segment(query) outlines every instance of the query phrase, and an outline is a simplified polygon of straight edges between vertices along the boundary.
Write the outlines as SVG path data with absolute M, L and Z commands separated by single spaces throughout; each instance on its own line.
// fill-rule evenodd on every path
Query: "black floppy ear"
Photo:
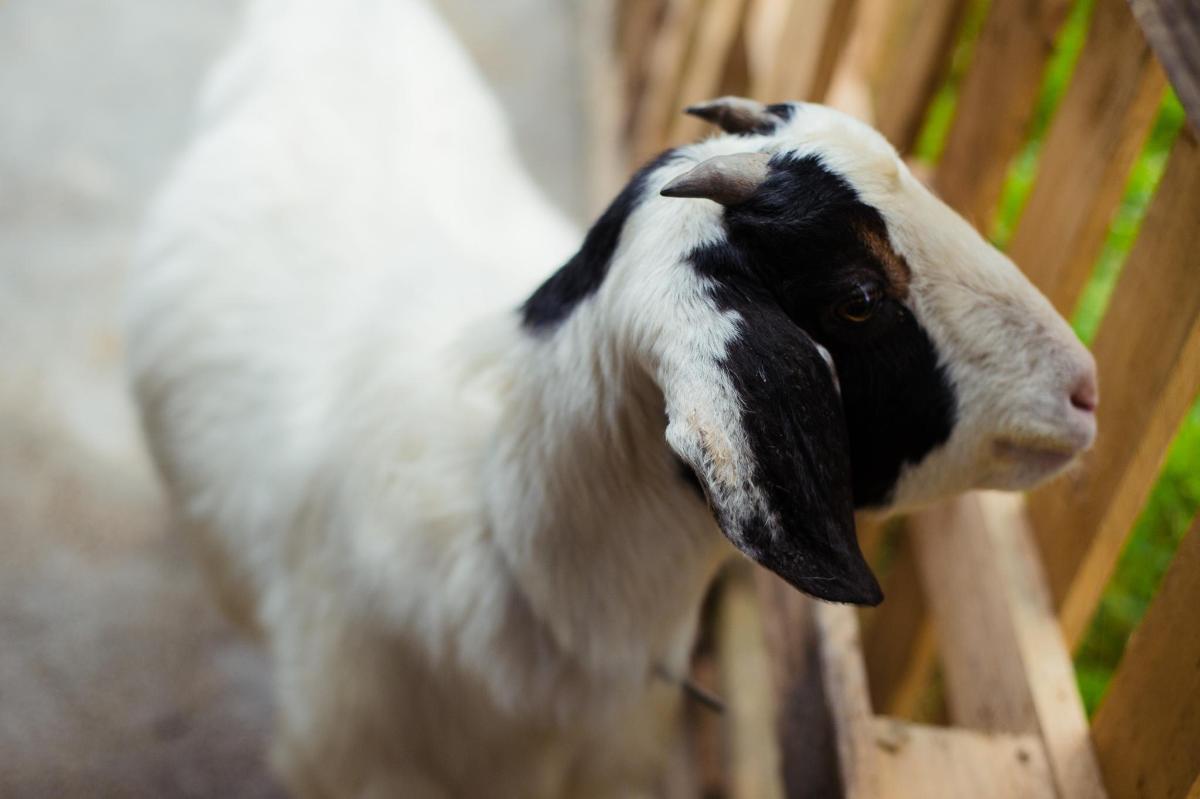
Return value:
M 668 412 L 667 443 L 698 474 L 721 530 L 743 553 L 806 593 L 825 600 L 875 606 L 883 599 L 881 589 L 862 555 L 855 535 L 848 438 L 835 376 L 820 347 L 777 307 L 755 305 L 752 314 L 721 315 L 726 334 L 699 335 L 668 353 L 659 370 Z M 724 337 L 723 352 L 711 343 Z

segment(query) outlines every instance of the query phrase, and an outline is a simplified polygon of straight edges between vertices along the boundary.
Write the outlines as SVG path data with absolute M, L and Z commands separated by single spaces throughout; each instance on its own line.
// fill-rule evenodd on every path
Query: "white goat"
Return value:
M 880 135 L 825 107 L 725 99 L 692 110 L 731 132 L 666 154 L 636 176 L 561 270 L 536 287 L 572 250 L 573 231 L 539 195 L 518 166 L 498 112 L 468 60 L 424 1 L 263 2 L 211 81 L 198 134 L 153 213 L 131 291 L 130 361 L 149 439 L 179 512 L 228 608 L 263 635 L 275 662 L 279 719 L 274 762 L 299 796 L 587 797 L 653 793 L 680 702 L 679 689 L 655 675 L 685 673 L 702 593 L 734 546 L 815 597 L 874 604 L 881 594 L 854 541 L 853 507 L 899 508 L 974 486 L 1023 488 L 1061 468 L 1094 437 L 1095 372 L 1089 353 L 1014 266 L 915 180 Z

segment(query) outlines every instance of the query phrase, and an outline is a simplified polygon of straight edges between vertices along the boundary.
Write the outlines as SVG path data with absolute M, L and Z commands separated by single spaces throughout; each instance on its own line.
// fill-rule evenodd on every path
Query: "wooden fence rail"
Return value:
M 1200 517 L 1194 524 L 1128 650 L 1090 728 L 1077 692 L 1069 653 L 1093 613 L 1182 417 L 1200 388 L 1200 4 L 1180 0 L 1095 0 L 1082 51 L 1041 145 L 1035 178 L 1009 252 L 1063 314 L 1073 310 L 1092 269 L 1169 80 L 1191 120 L 1179 135 L 1093 344 L 1101 378 L 1098 444 L 1073 472 L 1025 499 L 977 493 L 914 514 L 886 548 L 877 532 L 863 532 L 864 551 L 890 550 L 883 607 L 865 612 L 808 601 L 769 575 L 738 571 L 725 581 L 716 616 L 717 665 L 729 707 L 723 751 L 724 790 L 732 797 L 825 795 L 830 790 L 851 797 L 1152 797 L 1200 799 L 1200 554 Z M 967 16 L 967 0 L 622 0 L 616 46 L 628 116 L 622 146 L 637 161 L 704 132 L 695 120 L 677 115 L 684 105 L 730 92 L 765 100 L 828 98 L 873 121 L 905 154 L 911 150 Z M 979 226 L 990 222 L 1013 158 L 1023 148 L 1055 40 L 1073 0 L 990 2 L 961 85 L 942 157 L 929 178 L 944 198 Z M 909 716 L 932 695 L 945 705 L 920 723 L 880 714 Z M 825 752 L 837 770 L 825 775 L 813 755 Z

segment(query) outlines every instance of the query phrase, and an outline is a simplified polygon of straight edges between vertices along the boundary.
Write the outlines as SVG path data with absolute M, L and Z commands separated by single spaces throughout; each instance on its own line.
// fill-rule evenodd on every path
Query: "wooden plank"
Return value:
M 1077 642 L 1107 582 L 1124 541 L 1153 484 L 1175 430 L 1200 387 L 1200 269 L 1196 256 L 1200 243 L 1200 147 L 1192 133 L 1183 130 L 1175 144 L 1164 175 L 1121 276 L 1093 347 L 1099 366 L 1101 400 L 1098 411 L 1100 433 L 1096 446 L 1070 474 L 1032 495 L 1030 508 L 1049 581 L 1067 640 Z
M 875 125 L 902 154 L 909 152 L 915 143 L 927 108 L 948 68 L 955 41 L 967 4 L 966 0 L 896 0 L 882 45 L 869 70 L 875 114 Z
M 1099 770 L 1090 740 L 1086 713 L 1077 689 L 1074 667 L 1056 618 L 1044 574 L 1041 569 L 1023 501 L 1020 495 L 981 491 L 972 498 L 979 503 L 984 542 L 993 555 L 992 562 L 998 567 L 1005 594 L 1004 599 L 1042 738 L 1060 795 L 1064 797 L 1102 799 L 1104 793 Z
M 675 114 L 683 110 L 675 105 L 685 58 L 700 7 L 700 0 L 668 0 L 662 23 L 649 56 L 645 89 L 633 128 L 631 151 L 636 162 L 641 164 L 665 146 L 667 132 Z
M 968 495 L 916 512 L 910 520 L 915 554 L 939 640 L 950 715 L 954 723 L 986 731 L 1020 733 L 1037 731 L 1038 724 L 1007 601 L 1007 594 L 977 497 Z
M 1130 170 L 1151 127 L 1165 86 L 1165 76 L 1137 26 L 1133 25 L 1125 0 L 1097 0 L 1086 40 L 1070 83 L 1046 136 L 1033 189 L 1009 249 L 1013 258 L 1062 313 L 1070 314 L 1099 254 L 1113 215 L 1119 203 Z
M 788 797 L 834 796 L 841 794 L 834 730 L 829 712 L 823 683 L 813 614 L 817 602 L 799 592 L 766 570 L 755 569 L 754 578 L 763 616 L 763 627 L 772 666 L 772 681 L 778 718 L 785 792 Z
M 877 717 L 871 723 L 872 741 L 879 754 L 881 782 L 886 792 L 870 796 L 892 799 L 1012 799 L 1053 799 L 1057 797 L 1041 741 L 1034 735 L 1014 735 L 932 727 Z
M 782 5 L 768 5 L 766 13 L 778 15 L 770 23 L 778 27 L 758 26 L 755 33 L 759 40 L 770 38 L 772 42 L 768 49 L 771 54 L 771 60 L 752 72 L 751 95 L 768 103 L 789 100 L 820 100 L 825 96 L 838 59 L 849 37 L 857 0 L 791 0 L 786 6 L 786 14 Z M 782 16 L 781 24 L 773 21 Z
M 717 648 L 721 688 L 726 708 L 725 716 L 728 746 L 728 796 L 732 799 L 781 799 L 784 795 L 779 738 L 777 734 L 776 693 L 772 688 L 773 675 L 764 636 L 762 615 L 747 563 L 739 563 L 726 574 L 719 596 L 716 623 Z
M 625 106 L 622 127 L 626 140 L 631 136 L 645 87 L 653 43 L 665 10 L 666 0 L 623 0 L 620 5 L 619 28 L 617 36 L 618 57 L 622 71 Z
M 1159 799 L 1182 799 L 1200 783 L 1200 633 L 1195 620 L 1200 604 L 1200 517 L 1196 519 L 1178 549 L 1155 599 L 1130 639 L 1093 726 L 1093 736 L 1111 798 L 1155 797 Z
M 935 186 L 945 200 L 977 226 L 984 227 L 999 197 L 1009 163 L 1020 148 L 1032 117 L 1046 62 L 1051 54 L 1056 34 L 1071 4 L 1071 0 L 1028 0 L 1024 2 L 992 2 L 983 26 L 971 65 L 963 82 L 947 143 L 936 172 Z
M 719 96 L 725 70 L 736 39 L 740 35 L 746 0 L 709 0 L 703 11 L 694 45 L 691 50 L 677 104 L 680 110 L 692 104 L 712 99 Z M 672 125 L 669 139 L 673 144 L 692 140 L 713 128 L 703 121 L 689 115 L 677 114 Z
M 1150 42 L 1170 78 L 1172 84 L 1186 111 L 1194 132 L 1200 133 L 1200 6 L 1192 0 L 1129 0 L 1133 13 L 1146 37 Z
M 883 780 L 875 737 L 874 720 L 860 642 L 857 617 L 853 607 L 826 603 L 814 603 L 813 613 L 819 644 L 822 677 L 828 705 L 833 721 L 842 786 L 846 799 L 863 799 L 885 796 Z

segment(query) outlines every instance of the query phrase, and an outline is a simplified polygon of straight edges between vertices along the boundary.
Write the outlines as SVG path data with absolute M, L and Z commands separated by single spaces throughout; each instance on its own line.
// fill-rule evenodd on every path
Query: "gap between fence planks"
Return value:
M 1067 642 L 1076 643 L 1096 607 L 1125 540 L 1148 495 L 1174 432 L 1200 387 L 1200 265 L 1195 257 L 1200 247 L 1200 149 L 1194 136 L 1185 129 L 1176 141 L 1164 175 L 1115 290 L 1093 347 L 1099 366 L 1101 401 L 1097 412 L 1100 432 L 1096 445 L 1075 471 L 1031 496 L 1030 511 Z
M 1184 799 L 1200 782 L 1200 633 L 1196 615 L 1200 605 L 1200 516 L 1196 518 L 1177 550 L 1157 595 L 1127 644 L 1126 650 L 1093 725 L 1093 734 L 1111 799 L 1145 797 Z
M 1036 180 L 1008 251 L 1012 258 L 1063 314 L 1070 315 L 1100 252 L 1132 166 L 1151 127 L 1165 86 L 1165 76 L 1133 19 L 1125 0 L 1096 0 L 1085 44 L 1066 92 L 1053 118 L 1040 153 Z
M 985 229 L 999 197 L 1009 163 L 1023 144 L 1056 34 L 1071 4 L 1070 0 L 1029 0 L 1022 2 L 992 2 L 975 49 L 972 62 L 962 85 L 946 145 L 935 176 L 935 185 L 944 200 L 980 229 Z

